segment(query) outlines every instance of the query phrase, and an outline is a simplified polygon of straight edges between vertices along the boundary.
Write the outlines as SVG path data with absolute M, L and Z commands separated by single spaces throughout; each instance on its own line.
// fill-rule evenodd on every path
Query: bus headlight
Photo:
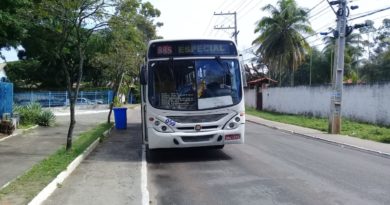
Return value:
M 171 128 L 166 124 L 165 123 L 160 121 L 157 118 L 156 121 L 153 123 L 153 127 L 156 131 L 161 132 L 167 133 L 171 133 L 173 132 L 172 128 Z
M 228 130 L 236 129 L 239 125 L 240 124 L 244 121 L 240 115 L 240 114 L 233 116 L 224 126 L 223 129 Z

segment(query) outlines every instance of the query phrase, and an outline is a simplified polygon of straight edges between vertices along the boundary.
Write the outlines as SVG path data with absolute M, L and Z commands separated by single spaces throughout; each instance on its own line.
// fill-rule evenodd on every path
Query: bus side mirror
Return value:
M 140 81 L 141 85 L 146 85 L 147 83 L 147 72 L 145 66 L 143 66 L 145 65 L 141 66 L 140 73 Z

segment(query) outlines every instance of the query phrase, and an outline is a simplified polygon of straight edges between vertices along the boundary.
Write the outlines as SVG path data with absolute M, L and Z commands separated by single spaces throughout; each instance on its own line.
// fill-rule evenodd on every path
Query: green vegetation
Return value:
M 309 22 L 309 16 L 307 10 L 299 7 L 295 0 L 278 0 L 275 6 L 268 4 L 262 8 L 262 11 L 270 13 L 270 16 L 266 16 L 259 20 L 254 31 L 260 35 L 252 43 L 260 46 L 256 52 L 257 55 L 262 56 L 262 59 L 269 69 L 272 76 L 274 79 L 278 73 L 279 75 L 279 85 L 281 85 L 281 73 L 290 73 L 290 85 L 294 86 L 294 73 L 305 60 L 305 54 L 309 51 L 310 47 L 306 40 L 305 35 L 310 35 L 314 33 Z
M 299 115 L 284 114 L 272 112 L 262 111 L 255 110 L 254 108 L 246 108 L 246 113 L 263 118 L 269 120 L 285 123 L 296 125 L 309 128 L 316 129 L 322 131 L 327 132 L 328 126 L 328 118 L 321 118 Z M 390 143 L 390 127 L 386 127 L 360 122 L 352 121 L 347 119 L 343 119 L 342 124 L 342 134 L 375 141 L 386 143 Z
M 52 111 L 48 110 L 43 110 L 40 104 L 38 103 L 34 103 L 24 106 L 16 106 L 15 104 L 13 112 L 19 114 L 20 118 L 20 124 L 21 128 L 32 127 L 32 126 L 37 124 L 41 126 L 50 126 L 54 125 L 55 121 L 55 116 Z
M 113 125 L 104 123 L 91 130 L 81 134 L 78 139 L 74 143 L 72 149 L 68 151 L 63 147 L 55 153 L 32 167 L 33 168 L 0 191 L 0 204 L 14 204 L 14 200 L 17 200 L 21 204 L 26 204 L 44 188 L 48 184 L 61 172 L 93 142 L 103 135 L 102 134 Z
M 37 119 L 37 124 L 41 126 L 50 126 L 54 125 L 55 121 L 55 116 L 52 111 L 48 110 L 43 110 L 40 114 Z

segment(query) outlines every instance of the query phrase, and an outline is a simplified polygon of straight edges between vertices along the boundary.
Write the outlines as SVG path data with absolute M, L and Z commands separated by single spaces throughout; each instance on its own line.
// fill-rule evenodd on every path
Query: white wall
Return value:
M 6 65 L 6 63 L 0 63 L 0 78 L 3 77 L 7 77 L 5 72 L 4 68 Z
M 246 88 L 244 90 L 245 101 L 245 105 L 249 107 L 253 107 L 256 108 L 256 89 L 252 89 Z
M 309 114 L 317 116 L 327 117 L 330 109 L 330 104 L 331 88 L 327 86 L 313 87 L 300 86 L 298 87 L 269 88 L 263 90 L 263 106 L 264 110 L 296 114 Z M 349 118 L 367 122 L 385 124 L 390 125 L 390 84 L 383 85 L 366 85 L 344 86 L 342 102 L 342 116 Z

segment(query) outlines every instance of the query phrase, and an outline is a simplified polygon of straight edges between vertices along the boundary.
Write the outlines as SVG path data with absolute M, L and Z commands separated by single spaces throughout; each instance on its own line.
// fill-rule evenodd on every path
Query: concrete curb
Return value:
M 27 204 L 30 205 L 39 205 L 43 203 L 58 187 L 58 185 L 59 185 L 64 182 L 64 181 L 80 164 L 97 146 L 99 143 L 101 137 L 100 137 L 94 141 L 87 149 L 70 163 L 65 170 L 60 173 L 56 178 L 43 189 Z M 104 137 L 108 137 L 110 133 L 112 128 L 110 128 L 110 129 L 104 132 L 103 135 Z
M 347 148 L 363 152 L 386 158 L 390 158 L 390 153 L 383 152 L 366 148 L 345 143 L 338 142 L 322 138 L 312 135 L 300 133 L 298 133 L 294 131 L 285 129 L 280 127 L 268 125 L 267 124 L 258 122 L 251 120 L 245 119 L 250 122 L 268 127 L 274 129 L 284 132 L 293 134 L 304 137 L 306 138 L 324 142 L 330 144 L 345 148 Z

